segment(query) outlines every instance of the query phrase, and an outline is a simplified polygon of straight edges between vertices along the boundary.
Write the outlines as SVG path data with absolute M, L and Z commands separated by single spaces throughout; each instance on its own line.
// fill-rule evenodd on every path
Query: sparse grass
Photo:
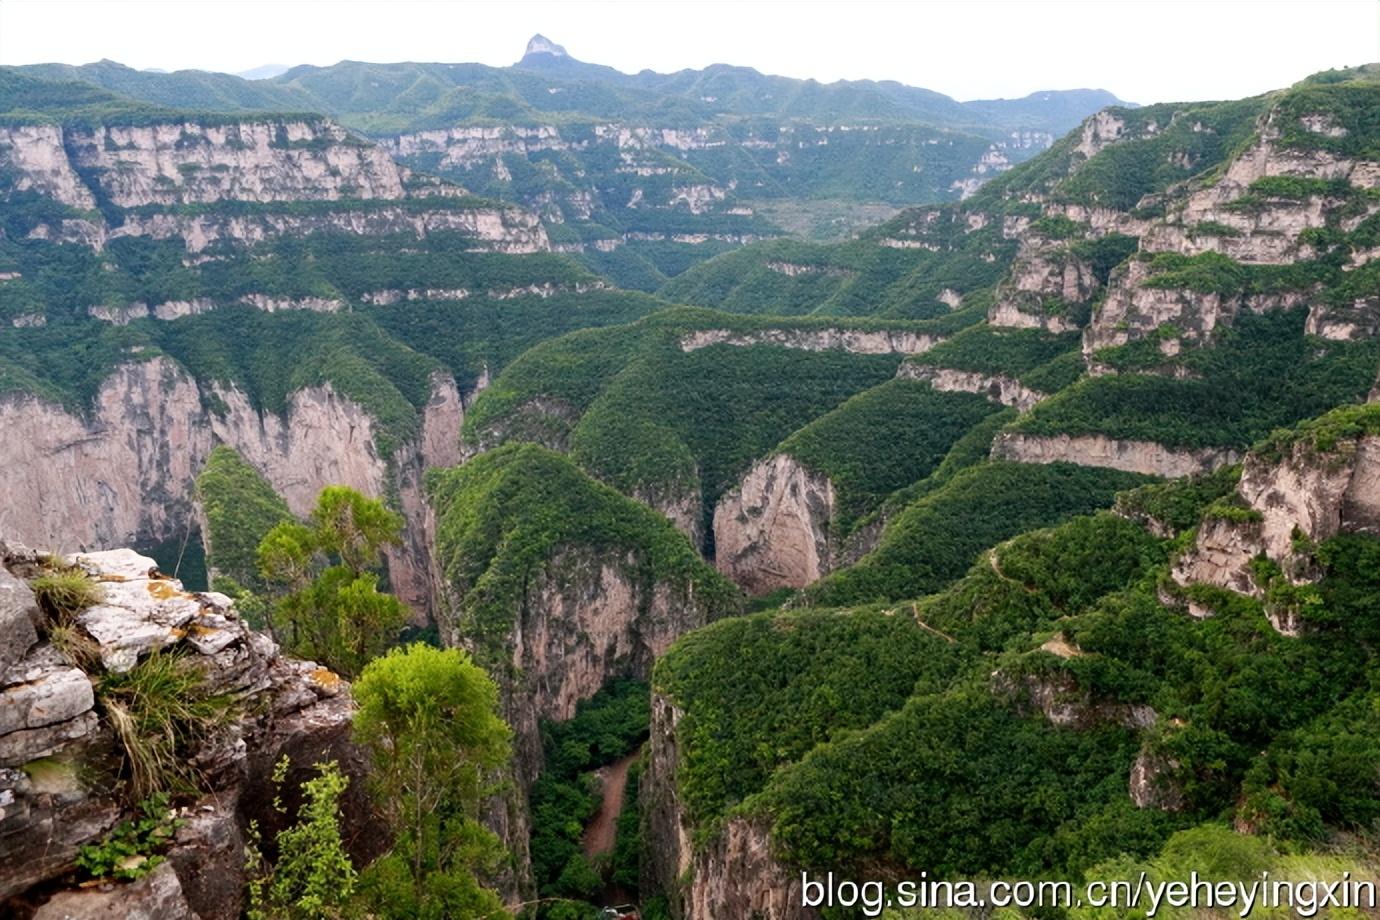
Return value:
M 202 777 L 186 756 L 213 732 L 233 704 L 228 697 L 207 694 L 202 673 L 179 655 L 156 651 L 129 671 L 105 676 L 97 689 L 102 707 L 125 752 L 127 777 L 134 797 L 140 800 L 164 791 L 196 791 Z
M 100 645 L 82 629 L 71 622 L 60 622 L 50 625 L 47 639 L 72 666 L 88 672 L 98 669 L 100 665 Z
M 79 570 L 66 569 L 53 571 L 34 579 L 30 584 L 40 608 L 54 625 L 64 625 L 83 610 L 100 603 L 104 598 L 104 592 L 100 585 Z

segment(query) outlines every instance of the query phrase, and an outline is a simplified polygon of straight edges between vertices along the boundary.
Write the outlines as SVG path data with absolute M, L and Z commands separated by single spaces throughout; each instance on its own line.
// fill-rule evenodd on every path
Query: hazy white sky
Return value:
M 0 64 L 58 61 L 77 64 L 107 58 L 140 68 L 240 71 L 265 63 L 326 65 L 340 60 L 480 62 L 499 66 L 516 62 L 534 31 L 565 45 L 574 57 L 632 72 L 646 68 L 668 71 L 720 62 L 752 66 L 765 72 L 830 81 L 842 78 L 894 79 L 965 99 L 1024 95 L 1038 89 L 1101 87 L 1137 102 L 1241 97 L 1284 86 L 1316 70 L 1380 60 L 1380 2 L 1373 0 L 986 0 L 911 2 L 754 2 L 750 0 L 650 0 L 541 2 L 469 0 L 0 0 Z

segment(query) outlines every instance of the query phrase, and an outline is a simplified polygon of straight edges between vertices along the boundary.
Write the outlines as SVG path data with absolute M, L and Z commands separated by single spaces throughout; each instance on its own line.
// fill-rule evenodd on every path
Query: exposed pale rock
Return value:
M 1153 726 L 1158 719 L 1155 711 L 1146 705 L 1095 699 L 1090 692 L 1079 686 L 1072 676 L 1064 671 L 1051 674 L 1026 673 L 1014 676 L 998 671 L 992 677 L 993 692 L 1022 706 L 1039 711 L 1049 723 L 1057 727 L 1081 730 L 1105 724 L 1116 724 L 1129 729 L 1143 729 Z
M 55 753 L 72 743 L 86 738 L 96 731 L 99 720 L 94 712 L 88 711 L 71 719 L 51 725 L 14 731 L 0 737 L 0 766 L 17 766 Z
M 672 207 L 683 205 L 693 214 L 702 214 L 710 212 L 720 202 L 724 200 L 726 194 L 724 189 L 710 184 L 693 184 L 695 185 L 672 187 L 668 205 Z
M 801 329 L 768 329 L 749 332 L 739 332 L 723 329 L 709 329 L 692 332 L 682 337 L 679 347 L 686 352 L 721 344 L 742 347 L 765 345 L 811 351 L 839 350 L 859 354 L 918 354 L 928 350 L 941 341 L 943 337 L 903 330 L 864 330 L 841 328 Z
M 633 489 L 631 497 L 657 510 L 667 517 L 691 542 L 697 549 L 704 546 L 704 535 L 702 493 L 697 469 L 694 475 L 686 482 L 667 489 L 660 487 L 652 489 Z
M 243 295 L 240 302 L 265 312 L 302 311 L 329 313 L 337 312 L 344 306 L 340 300 L 333 298 L 310 297 L 296 298 L 272 297 L 259 293 Z
M 1200 526 L 1196 543 L 1173 567 L 1172 576 L 1179 585 L 1205 583 L 1260 597 L 1265 586 L 1256 584 L 1251 572 L 1251 561 L 1262 555 L 1279 565 L 1285 577 L 1297 584 L 1316 579 L 1318 571 L 1311 558 L 1296 547 L 1296 533 L 1316 544 L 1345 531 L 1380 535 L 1380 436 L 1370 435 L 1342 442 L 1329 452 L 1319 452 L 1306 441 L 1295 444 L 1282 459 L 1254 454 L 1247 458 L 1236 493 L 1257 519 L 1240 521 L 1213 519 Z M 1280 631 L 1297 632 L 1298 624 L 1279 619 Z
M 25 583 L 9 573 L 3 565 L 7 550 L 0 544 L 0 674 L 22 658 L 37 641 L 36 625 L 42 620 L 32 592 Z
M 153 315 L 159 320 L 170 321 L 184 316 L 195 315 L 208 312 L 214 308 L 214 304 L 207 298 L 194 298 L 190 300 L 163 301 L 152 308 Z
M 117 673 L 129 670 L 147 653 L 185 640 L 203 655 L 217 655 L 233 643 L 249 641 L 244 625 L 227 617 L 231 607 L 230 600 L 221 594 L 195 594 L 182 591 L 180 583 L 158 573 L 154 560 L 125 549 L 102 553 L 76 554 L 70 560 L 92 571 L 105 596 L 102 602 L 79 613 L 76 622 L 98 643 L 101 660 L 107 671 Z
M 71 720 L 91 710 L 95 702 L 91 682 L 84 672 L 76 668 L 59 666 L 41 669 L 37 676 L 22 672 L 23 682 L 11 682 L 15 675 L 5 675 L 4 682 L 9 685 L 0 686 L 0 745 L 4 745 L 3 736 L 16 731 L 39 728 Z
M 265 202 L 335 200 L 343 198 L 402 198 L 404 193 L 402 172 L 381 148 L 351 139 L 342 128 L 322 119 L 307 121 L 265 121 L 222 124 L 183 123 L 142 126 L 106 125 L 68 129 L 67 146 L 74 168 L 95 180 L 107 199 L 122 209 L 150 205 L 179 205 L 231 201 Z
M 1162 327 L 1170 328 L 1174 337 L 1182 341 L 1210 342 L 1218 328 L 1232 325 L 1240 312 L 1261 313 L 1292 309 L 1307 304 L 1314 293 L 1310 291 L 1291 291 L 1255 295 L 1205 293 L 1179 288 L 1146 287 L 1146 282 L 1150 277 L 1147 263 L 1133 259 L 1114 273 L 1105 299 L 1096 311 L 1092 322 L 1084 333 L 1083 350 L 1089 356 L 1101 348 L 1117 346 L 1158 333 Z
M 103 655 L 131 644 L 116 629 L 121 623 L 134 635 L 148 624 L 183 623 L 168 632 L 187 666 L 200 669 L 207 694 L 232 695 L 241 703 L 217 726 L 213 736 L 185 754 L 210 785 L 208 797 L 191 808 L 151 894 L 137 884 L 57 893 L 44 909 L 52 916 L 181 916 L 184 907 L 205 920 L 229 920 L 240 915 L 245 881 L 242 820 L 255 817 L 271 836 L 281 818 L 260 795 L 274 795 L 269 777 L 278 759 L 286 754 L 294 765 L 286 788 L 293 789 L 323 760 L 337 760 L 351 782 L 342 800 L 343 828 L 352 851 L 368 859 L 387 841 L 374 822 L 362 781 L 368 766 L 348 738 L 354 705 L 345 683 L 313 663 L 282 658 L 272 640 L 247 628 L 222 595 L 189 595 L 177 581 L 160 577 L 148 558 L 128 550 L 80 554 L 77 562 L 99 580 L 107 594 L 98 637 Z M 122 815 L 123 795 L 110 772 L 119 755 L 115 739 L 91 708 L 91 680 L 85 672 L 68 664 L 54 647 L 43 642 L 0 679 L 0 870 L 0 902 L 69 873 L 80 846 L 99 840 Z M 158 893 L 182 890 L 173 901 Z M 3 767 L 25 763 L 23 771 Z
M 943 392 L 963 392 L 981 395 L 996 403 L 1027 411 L 1047 396 L 1028 387 L 1015 378 L 1002 374 L 992 374 L 906 362 L 899 367 L 897 377 L 928 381 L 934 389 Z
M 994 441 L 991 454 L 995 458 L 1030 463 L 1066 462 L 1084 466 L 1101 467 L 1169 478 L 1176 478 L 1209 471 L 1239 461 L 1241 452 L 1228 448 L 1177 449 L 1153 442 L 1115 439 L 1100 435 L 1034 435 L 1017 432 L 1002 432 Z
M 1182 811 L 1186 804 L 1183 791 L 1173 778 L 1180 768 L 1179 762 L 1154 751 L 1148 746 L 1143 746 L 1133 763 L 1129 776 L 1129 792 L 1132 802 L 1139 808 L 1151 808 L 1171 812 Z
M 781 261 L 768 261 L 765 266 L 771 271 L 791 277 L 806 276 L 851 277 L 857 274 L 850 270 L 828 265 L 818 265 L 794 263 Z
M 1120 140 L 1125 132 L 1126 127 L 1124 119 L 1109 110 L 1103 110 L 1086 119 L 1083 124 L 1079 141 L 1074 150 L 1086 159 L 1090 159 L 1104 149 Z
M 0 126 L 0 166 L 9 174 L 14 192 L 33 191 L 76 209 L 89 210 L 96 208 L 94 196 L 78 176 L 67 155 L 63 127 L 49 124 Z
M 730 818 L 713 839 L 697 846 L 677 789 L 677 777 L 683 753 L 677 731 L 683 713 L 670 699 L 653 692 L 648 767 L 639 788 L 648 839 L 647 860 L 643 868 L 643 887 L 667 891 L 676 901 L 672 906 L 673 915 L 689 920 L 796 920 L 818 916 L 816 911 L 801 907 L 800 874 L 786 867 L 772 856 L 767 827 L 761 820 L 741 817 Z
M 718 569 L 750 593 L 763 594 L 783 587 L 800 588 L 815 581 L 830 570 L 829 526 L 835 509 L 834 489 L 828 477 L 807 469 L 788 454 L 778 454 L 755 463 L 736 488 L 722 498 L 714 512 L 715 560 Z
M 1380 298 L 1358 298 L 1348 307 L 1336 308 L 1319 299 L 1311 306 L 1305 325 L 1305 333 L 1336 341 L 1349 341 L 1373 338 L 1380 333 Z
M 161 358 L 119 366 L 101 385 L 87 419 L 31 396 L 11 395 L 0 397 L 0 427 L 7 435 L 0 447 L 0 459 L 8 471 L 5 531 L 31 544 L 69 548 L 127 545 L 147 536 L 170 534 L 190 512 L 190 486 L 209 452 L 211 440 L 198 387 L 171 359 Z
M 801 873 L 787 867 L 775 859 L 771 852 L 768 826 L 763 821 L 733 816 L 709 845 L 694 855 L 691 882 L 684 896 L 684 920 L 808 920 L 819 916 L 817 909 L 802 907 Z
M 639 578 L 639 560 L 634 554 L 618 555 L 577 545 L 556 553 L 529 581 L 503 645 L 510 651 L 510 666 L 495 669 L 504 717 L 514 732 L 514 788 L 508 796 L 493 803 L 488 821 L 516 856 L 514 890 L 530 887 L 527 852 L 530 816 L 527 795 L 543 764 L 540 728 L 541 720 L 565 721 L 575 715 L 576 707 L 615 677 L 649 678 L 653 662 L 678 636 L 706 624 L 716 614 L 687 587 Z M 454 620 L 442 619 L 443 639 L 457 645 L 462 637 Z
M 936 299 L 951 309 L 956 309 L 960 307 L 962 303 L 963 295 L 959 292 L 951 288 L 944 288 L 936 295 Z
M 136 319 L 147 318 L 150 314 L 148 306 L 143 303 L 133 303 L 125 306 L 107 305 L 95 305 L 88 307 L 87 314 L 93 318 L 119 326 L 123 326 Z
M 199 253 L 223 239 L 241 244 L 254 244 L 283 236 L 296 237 L 319 233 L 344 233 L 373 236 L 405 233 L 420 239 L 434 232 L 456 232 L 474 237 L 473 251 L 518 254 L 549 251 L 551 244 L 537 215 L 510 206 L 496 207 L 419 209 L 401 206 L 373 206 L 365 210 L 351 209 L 348 202 L 341 202 L 339 207 L 314 213 L 268 210 L 239 216 L 224 213 L 186 214 L 177 212 L 129 213 L 121 225 L 107 232 L 101 230 L 93 240 L 82 227 L 64 225 L 57 239 L 68 242 L 82 242 L 99 248 L 109 240 L 129 236 L 146 236 L 157 240 L 180 239 L 189 253 Z

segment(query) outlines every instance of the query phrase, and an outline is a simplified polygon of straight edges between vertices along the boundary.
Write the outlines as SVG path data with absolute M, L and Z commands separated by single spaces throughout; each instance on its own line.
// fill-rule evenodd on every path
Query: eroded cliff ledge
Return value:
M 233 920 L 241 915 L 245 886 L 244 831 L 251 817 L 271 833 L 280 820 L 270 806 L 273 765 L 284 756 L 291 761 L 287 789 L 312 774 L 315 762 L 334 759 L 352 782 L 342 801 L 345 840 L 359 859 L 376 857 L 387 836 L 374 822 L 363 785 L 366 758 L 348 739 L 354 705 L 347 684 L 322 667 L 282 656 L 272 639 L 248 628 L 224 595 L 191 593 L 157 570 L 153 560 L 126 549 L 72 555 L 62 563 L 16 544 L 0 545 L 0 630 L 8 640 L 0 645 L 0 910 L 43 917 L 84 916 L 198 917 L 202 920 Z M 198 776 L 202 795 L 177 810 L 183 820 L 162 867 L 138 883 L 68 890 L 80 846 L 99 841 L 130 810 L 129 771 L 101 679 L 130 672 L 157 654 L 196 675 L 198 692 L 222 701 L 226 715 L 179 754 Z M 71 566 L 87 575 L 98 594 L 97 602 L 61 624 L 37 600 L 25 581 L 56 566 Z

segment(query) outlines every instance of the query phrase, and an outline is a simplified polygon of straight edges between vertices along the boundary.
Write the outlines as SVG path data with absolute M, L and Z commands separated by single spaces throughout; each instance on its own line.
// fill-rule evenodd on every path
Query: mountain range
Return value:
M 330 485 L 378 499 L 398 533 L 368 575 L 405 608 L 407 624 L 373 640 L 461 648 L 493 685 L 481 695 L 511 728 L 511 753 L 465 818 L 483 822 L 504 850 L 465 881 L 560 920 L 635 898 L 647 920 L 815 920 L 801 878 L 1174 878 L 1207 864 L 1229 877 L 1377 875 L 1380 528 L 1380 64 L 1325 72 L 1247 100 L 1126 106 L 1075 94 L 973 104 L 887 83 L 809 84 L 732 68 L 631 76 L 581 62 L 539 35 L 516 67 L 343 63 L 250 82 L 223 74 L 142 74 L 113 64 L 0 70 L 0 512 L 0 911 L 238 918 L 252 893 L 244 835 L 282 826 L 274 764 L 286 755 L 287 802 L 328 758 L 349 777 L 331 827 L 388 917 L 418 915 L 384 872 L 403 872 L 363 793 L 376 778 L 349 727 L 355 691 L 293 631 L 259 632 L 312 596 L 275 587 L 274 555 L 318 532 L 336 533 L 321 566 L 363 541 L 317 503 Z M 184 710 L 127 721 L 129 685 L 167 656 L 196 665 L 214 698 L 235 698 L 213 730 L 189 730 Z M 142 834 L 131 790 L 142 724 L 196 774 L 170 793 L 185 825 Z M 92 847 L 163 859 L 126 884 L 91 884 Z M 363 617 L 311 623 L 353 637 Z M 813 221 L 846 226 L 821 240 Z

